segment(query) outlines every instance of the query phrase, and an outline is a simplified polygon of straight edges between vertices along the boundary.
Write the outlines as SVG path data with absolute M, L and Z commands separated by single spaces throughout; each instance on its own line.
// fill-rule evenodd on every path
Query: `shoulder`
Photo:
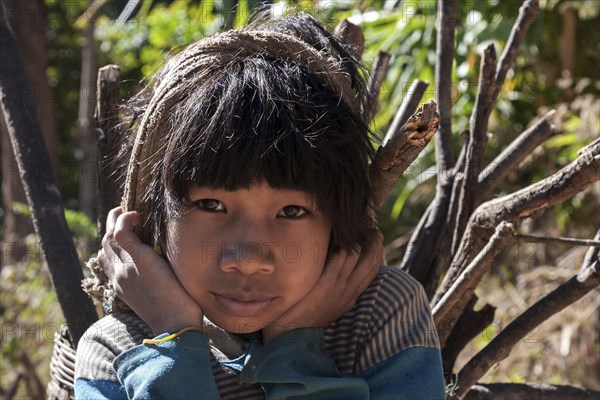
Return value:
M 346 368 L 351 367 L 353 374 L 359 373 L 382 361 L 390 358 L 406 349 L 414 347 L 426 347 L 439 348 L 439 342 L 426 294 L 418 281 L 404 271 L 388 266 L 383 266 L 374 280 L 359 298 L 355 307 L 326 330 L 326 342 L 334 359 L 338 353 L 340 367 L 350 373 Z
M 141 343 L 144 338 L 152 337 L 152 330 L 138 317 L 132 313 L 123 313 L 110 314 L 99 320 L 88 329 L 78 343 L 75 367 L 75 378 L 83 378 L 93 380 L 116 380 L 116 376 L 112 367 L 113 360 L 122 352 Z

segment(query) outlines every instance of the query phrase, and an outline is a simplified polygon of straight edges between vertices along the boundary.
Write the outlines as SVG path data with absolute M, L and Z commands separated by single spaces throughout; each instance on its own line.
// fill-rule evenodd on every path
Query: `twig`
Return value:
M 378 210 L 394 184 L 409 165 L 415 160 L 418 155 L 426 146 L 438 128 L 438 116 L 435 103 L 431 101 L 422 106 L 404 125 L 399 134 L 385 145 L 380 147 L 370 167 L 370 174 L 373 190 L 374 205 Z
M 399 133 L 402 127 L 417 108 L 429 84 L 428 82 L 415 79 L 411 85 L 408 92 L 405 96 L 400 107 L 393 120 L 382 142 L 383 146 Z
M 452 237 L 452 254 L 458 247 L 467 222 L 475 207 L 478 187 L 478 178 L 483 162 L 483 155 L 487 141 L 487 129 L 490 114 L 495 103 L 498 90 L 495 86 L 495 73 L 497 62 L 495 48 L 491 43 L 485 50 L 481 63 L 478 90 L 474 107 L 470 120 L 469 139 L 467 149 L 464 181 L 461 187 L 459 205 L 455 227 Z
M 588 267 L 597 259 L 598 259 L 600 253 L 600 249 L 596 247 L 591 247 L 586 253 L 582 266 L 582 270 Z M 600 240 L 600 230 L 598 230 L 594 238 L 596 241 Z
M 546 140 L 555 133 L 553 124 L 550 121 L 556 113 L 556 110 L 551 110 L 529 128 L 522 133 L 483 170 L 479 175 L 478 198 L 483 199 L 503 180 L 509 172 L 517 167 L 535 148 Z
M 354 57 L 355 56 L 359 60 L 361 59 L 364 51 L 365 40 L 363 32 L 360 26 L 354 24 L 350 22 L 346 19 L 339 22 L 334 31 L 334 35 L 340 39 L 345 43 L 349 45 L 350 51 Z
M 97 184 L 98 198 L 97 210 L 98 244 L 105 233 L 105 225 L 108 212 L 119 204 L 121 185 L 119 181 L 122 175 L 114 162 L 118 149 L 119 138 L 121 134 L 118 110 L 119 94 L 119 83 L 120 71 L 118 65 L 108 65 L 98 70 L 96 111 L 95 116 L 97 128 L 97 161 L 99 174 Z
M 520 8 L 518 17 L 514 24 L 499 62 L 496 75 L 496 87 L 501 88 L 504 82 L 507 73 L 511 66 L 514 64 L 519 48 L 525 37 L 530 24 L 534 18 L 539 12 L 539 4 L 538 0 L 526 0 Z
M 441 344 L 443 347 L 456 322 L 464 310 L 481 279 L 489 270 L 492 263 L 506 245 L 514 236 L 514 230 L 512 224 L 505 222 L 501 222 L 497 227 L 493 235 L 483 249 L 473 260 L 467 268 L 466 268 L 434 307 L 432 311 L 439 336 Z
M 0 15 L 0 52 L 5 60 L 11 61 L 0 63 L 0 101 L 24 189 L 31 211 L 34 228 L 39 239 L 43 257 L 47 262 L 53 284 L 72 339 L 75 344 L 90 325 L 97 320 L 96 311 L 91 301 L 84 293 L 80 286 L 83 274 L 70 232 L 67 226 L 59 190 L 53 175 L 45 172 L 50 171 L 50 159 L 43 138 L 33 103 L 29 95 L 22 61 L 12 33 L 8 27 L 4 15 Z
M 519 233 L 515 235 L 516 239 L 534 243 L 551 243 L 549 244 L 558 243 L 585 246 L 600 247 L 600 240 L 593 240 L 573 238 L 559 237 L 547 237 L 534 235 L 522 234 Z
M 600 396 L 600 392 L 587 389 L 570 386 L 532 383 L 493 383 L 489 384 L 478 384 L 472 387 L 464 400 L 519 400 L 523 399 L 532 400 L 562 400 L 566 399 L 573 400 L 597 400 Z
M 508 357 L 515 344 L 537 326 L 552 316 L 578 300 L 586 294 L 600 285 L 600 261 L 596 260 L 591 266 L 581 271 L 575 276 L 541 299 L 514 320 L 485 347 L 466 364 L 458 374 L 458 382 L 457 397 L 462 398 L 469 390 L 492 366 Z
M 505 221 L 513 223 L 530 216 L 541 210 L 559 203 L 582 191 L 594 182 L 600 180 L 600 140 L 597 140 L 582 151 L 578 158 L 549 177 L 509 195 L 487 201 L 478 207 L 472 215 L 459 248 L 446 275 L 434 299 L 434 304 L 438 301 L 441 294 L 447 291 L 462 270 L 483 247 L 488 239 L 493 233 L 496 225 L 501 221 Z
M 456 216 L 458 211 L 459 201 L 459 194 L 464 178 L 463 172 L 458 172 L 454 175 L 452 188 L 446 214 L 445 222 L 441 229 L 441 232 L 437 244 L 437 253 L 428 272 L 428 277 L 423 285 L 429 299 L 433 297 L 441 274 L 448 266 L 451 254 L 452 234 L 455 228 Z M 464 152 L 460 152 L 459 159 L 453 170 L 459 169 L 456 167 L 465 167 L 462 163 L 464 160 Z
M 451 374 L 455 363 L 458 356 L 465 346 L 481 332 L 494 321 L 496 307 L 487 304 L 475 312 L 474 307 L 478 299 L 477 295 L 473 295 L 464 310 L 447 340 L 445 345 L 442 349 L 442 357 L 444 373 Z
M 436 85 L 435 90 L 436 98 L 439 108 L 440 121 L 439 132 L 435 141 L 436 161 L 438 165 L 438 183 L 446 172 L 452 167 L 452 129 L 451 125 L 452 99 L 450 92 L 452 85 L 451 79 L 452 75 L 454 55 L 454 41 L 457 16 L 457 4 L 456 0 L 438 0 L 438 15 L 441 15 L 436 24 L 437 31 L 436 44 L 437 58 L 435 68 L 435 79 Z
M 391 53 L 380 50 L 377 57 L 374 62 L 372 68 L 368 91 L 370 101 L 366 116 L 366 121 L 371 121 L 377 111 L 379 103 L 379 95 L 381 87 L 386 75 L 389 62 L 391 58 Z
M 438 14 L 442 16 L 437 22 L 435 77 L 435 94 L 439 107 L 439 116 L 440 120 L 438 133 L 435 142 L 435 154 L 437 169 L 437 183 L 436 194 L 419 223 L 408 245 L 401 267 L 424 285 L 427 280 L 437 254 L 437 246 L 440 238 L 442 227 L 446 218 L 453 178 L 452 169 L 453 164 L 451 115 L 452 111 L 451 81 L 454 55 L 454 41 L 457 16 L 457 7 L 456 0 L 438 0 Z
M 450 199 L 451 180 L 445 180 L 445 184 L 439 187 L 434 198 L 427 208 L 420 220 L 409 242 L 401 264 L 401 268 L 412 276 L 424 286 L 428 280 L 429 273 L 437 256 L 438 248 L 440 237 L 447 213 Z M 428 292 L 428 297 L 432 295 Z

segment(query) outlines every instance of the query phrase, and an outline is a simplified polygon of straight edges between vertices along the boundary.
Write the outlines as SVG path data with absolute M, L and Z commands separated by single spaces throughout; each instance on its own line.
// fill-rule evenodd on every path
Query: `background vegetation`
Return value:
M 121 66 L 122 98 L 128 98 L 147 82 L 144 78 L 157 70 L 168 55 L 177 52 L 194 40 L 230 26 L 242 26 L 257 2 L 249 0 L 229 1 L 176 0 L 172 1 L 78 0 L 40 0 L 46 27 L 48 68 L 45 75 L 50 88 L 49 101 L 56 117 L 58 176 L 64 203 L 70 210 L 67 215 L 81 259 L 86 260 L 95 249 L 95 214 L 82 204 L 89 201 L 81 193 L 81 183 L 94 177 L 84 173 L 87 151 L 78 124 L 81 91 L 82 57 L 91 10 L 98 10 L 93 45 L 97 57 L 94 68 L 110 63 Z M 527 127 L 531 120 L 552 108 L 557 110 L 555 121 L 559 134 L 529 156 L 529 160 L 502 185 L 499 195 L 534 182 L 574 160 L 577 150 L 600 135 L 600 3 L 595 0 L 568 1 L 550 0 L 541 2 L 542 10 L 532 25 L 491 120 L 488 161 Z M 379 50 L 389 51 L 393 56 L 380 98 L 381 107 L 371 128 L 382 137 L 414 78 L 434 81 L 436 3 L 432 0 L 412 1 L 371 0 L 321 1 L 275 1 L 274 13 L 308 10 L 333 28 L 344 17 L 362 26 L 366 39 L 365 65 L 369 66 Z M 16 239 L 7 240 L 7 232 L 3 233 L 0 313 L 2 329 L 0 395 L 6 394 L 21 373 L 23 378 L 16 395 L 33 397 L 36 382 L 45 388 L 54 332 L 63 320 L 33 235 L 21 239 L 26 252 L 15 257 Z M 486 381 L 539 382 L 581 385 L 598 390 L 599 352 L 598 294 L 595 290 L 575 305 L 545 323 L 514 350 L 512 356 L 487 374 Z M 465 357 L 483 347 L 513 317 L 568 277 L 580 266 L 585 249 L 535 244 L 512 246 L 496 265 L 478 293 L 479 298 L 498 307 L 497 320 L 467 348 Z M 463 1 L 459 10 L 452 94 L 456 152 L 466 139 L 458 133 L 467 128 L 475 96 L 480 53 L 492 41 L 501 50 L 515 20 L 520 1 Z M 422 154 L 396 186 L 382 213 L 381 222 L 385 235 L 389 263 L 396 263 L 405 251 L 403 247 L 434 193 L 436 181 L 432 146 Z M 600 226 L 600 187 L 596 185 L 568 201 L 529 220 L 526 228 L 532 233 L 590 238 Z M 3 223 L 10 212 L 27 217 L 27 207 L 6 200 L 2 206 Z M 435 98 L 432 83 L 423 101 Z M 9 165 L 3 160 L 3 186 Z

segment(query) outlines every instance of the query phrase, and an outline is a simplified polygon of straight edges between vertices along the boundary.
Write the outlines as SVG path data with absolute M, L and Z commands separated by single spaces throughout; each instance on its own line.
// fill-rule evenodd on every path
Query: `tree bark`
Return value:
M 119 165 L 117 161 L 121 133 L 118 109 L 119 99 L 119 85 L 120 71 L 117 65 L 109 65 L 101 68 L 98 73 L 96 112 L 95 116 L 97 128 L 97 155 L 98 177 L 97 185 L 98 203 L 97 211 L 98 245 L 106 232 L 106 219 L 109 211 L 120 204 L 121 190 L 125 172 L 123 166 Z
M 93 221 L 96 217 L 96 191 L 97 181 L 96 146 L 94 116 L 94 112 L 96 101 L 96 86 L 97 58 L 94 36 L 98 7 L 89 7 L 87 12 L 91 14 L 86 16 L 85 21 L 87 22 L 85 43 L 82 52 L 82 60 L 77 128 L 79 143 L 83 152 L 82 173 L 79 190 L 79 206 L 81 211 Z M 89 0 L 91 6 L 95 0 Z
M 22 57 L 24 61 L 28 86 L 26 90 L 33 95 L 37 114 L 41 122 L 43 139 L 48 148 L 52 165 L 50 169 L 55 175 L 58 170 L 58 151 L 57 124 L 51 92 L 46 73 L 49 65 L 48 56 L 47 24 L 46 7 L 44 0 L 3 0 L 1 5 L 5 10 L 5 15 L 12 27 Z M 2 184 L 2 201 L 4 213 L 4 220 L 2 232 L 2 258 L 7 264 L 20 260 L 25 254 L 23 238 L 34 231 L 30 217 L 15 214 L 12 210 L 12 203 L 27 203 L 19 176 L 3 115 L 0 124 L 3 175 Z
M 3 16 L 0 16 L 0 52 L 9 62 L 0 62 L 0 103 L 7 121 L 7 127 L 32 216 L 33 224 L 40 242 L 41 252 L 48 265 L 52 282 L 69 329 L 72 341 L 76 343 L 90 325 L 97 320 L 96 311 L 90 299 L 86 296 L 81 288 L 83 273 L 65 218 L 59 191 L 54 176 L 49 172 L 50 158 L 44 142 L 32 99 L 24 89 L 27 85 L 22 62 L 12 33 L 9 29 Z

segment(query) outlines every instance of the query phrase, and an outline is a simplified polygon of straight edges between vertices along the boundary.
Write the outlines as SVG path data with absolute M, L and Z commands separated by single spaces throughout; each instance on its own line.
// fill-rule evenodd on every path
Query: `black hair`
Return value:
M 169 100 L 154 129 L 160 129 L 164 138 L 164 156 L 158 161 L 144 196 L 151 205 L 154 244 L 163 242 L 166 221 L 177 216 L 185 204 L 189 186 L 194 185 L 233 190 L 250 187 L 255 182 L 265 181 L 272 187 L 278 189 L 292 188 L 314 194 L 319 209 L 330 219 L 332 227 L 330 245 L 332 249 L 354 249 L 363 244 L 375 226 L 371 203 L 368 167 L 374 153 L 369 130 L 364 119 L 366 104 L 365 72 L 337 38 L 329 33 L 311 16 L 300 13 L 272 21 L 258 18 L 245 30 L 264 30 L 292 35 L 337 61 L 350 80 L 355 104 L 349 104 L 325 82 L 321 74 L 298 62 L 272 56 L 267 52 L 236 58 L 226 64 L 207 68 L 179 85 L 175 93 L 169 94 Z M 168 64 L 158 76 L 157 83 L 173 70 Z

